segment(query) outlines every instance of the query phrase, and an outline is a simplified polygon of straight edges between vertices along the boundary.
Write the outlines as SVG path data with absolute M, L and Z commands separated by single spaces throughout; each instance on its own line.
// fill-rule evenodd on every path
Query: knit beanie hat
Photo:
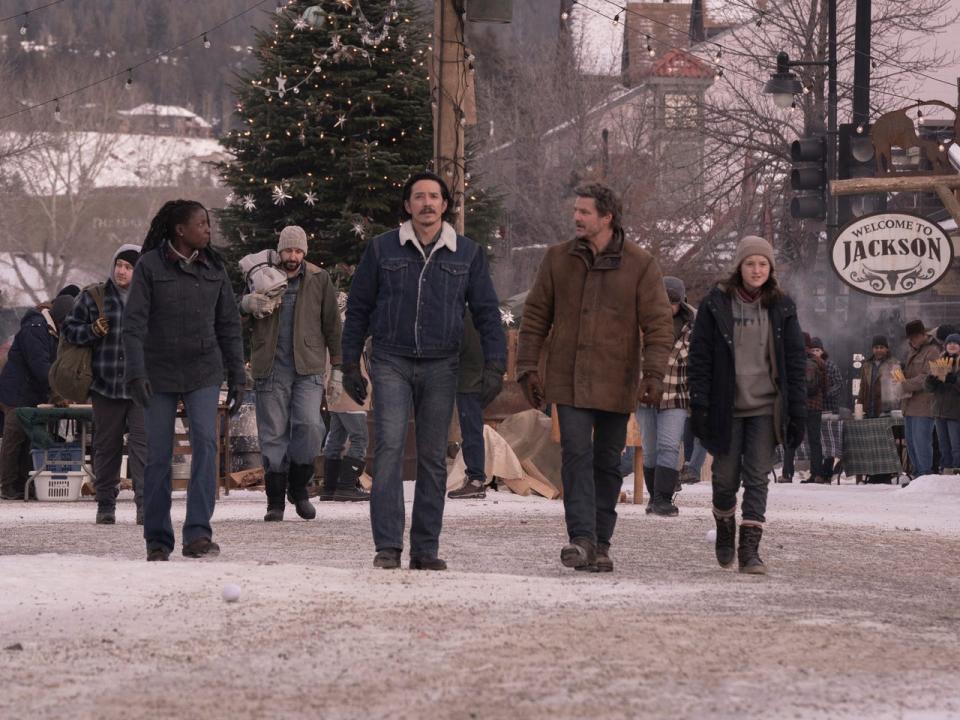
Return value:
M 889 344 L 886 336 L 882 335 L 877 335 L 873 337 L 871 345 L 873 347 L 881 346 L 889 349 Z
M 810 343 L 810 347 L 818 349 L 823 350 L 824 348 L 822 340 L 818 337 L 812 337 Z
M 114 263 L 115 265 L 117 260 L 122 260 L 133 266 L 135 266 L 139 260 L 140 254 L 139 250 L 131 248 L 126 248 L 117 252 L 114 258 Z
M 302 227 L 298 226 L 287 226 L 281 231 L 277 248 L 278 252 L 287 249 L 300 249 L 306 254 L 308 251 L 306 234 Z
M 936 334 L 937 341 L 944 342 L 946 337 L 956 332 L 954 326 L 947 324 L 943 324 L 937 327 Z
M 72 298 L 76 298 L 80 292 L 80 288 L 75 284 L 68 284 L 62 288 L 58 291 L 57 296 L 67 296 Z
M 69 295 L 59 295 L 54 300 L 51 306 L 50 315 L 58 329 L 61 327 L 66 317 L 74 307 L 75 298 Z
M 671 276 L 665 276 L 663 279 L 669 301 L 672 303 L 679 303 L 683 301 L 686 295 L 685 285 L 683 281 L 679 278 Z
M 946 337 L 945 344 L 954 343 L 960 344 L 960 334 L 956 333 L 952 333 Z
M 766 240 L 757 236 L 748 235 L 742 238 L 737 247 L 733 262 L 733 270 L 738 269 L 746 258 L 755 255 L 760 255 L 766 258 L 770 264 L 771 271 L 774 270 L 775 264 L 773 246 Z

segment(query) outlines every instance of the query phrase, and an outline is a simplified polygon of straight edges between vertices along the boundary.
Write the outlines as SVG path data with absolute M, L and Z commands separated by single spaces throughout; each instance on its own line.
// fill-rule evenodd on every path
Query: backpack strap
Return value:
M 104 308 L 103 304 L 106 286 L 106 283 L 94 283 L 84 288 L 84 291 L 88 293 L 94 301 L 97 307 L 100 318 L 104 315 Z

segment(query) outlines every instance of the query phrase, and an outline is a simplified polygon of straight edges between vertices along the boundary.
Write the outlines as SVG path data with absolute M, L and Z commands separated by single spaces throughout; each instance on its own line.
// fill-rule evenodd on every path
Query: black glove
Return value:
M 702 441 L 709 435 L 709 412 L 707 407 L 693 407 L 691 415 L 691 429 L 694 436 Z
M 487 362 L 484 366 L 482 376 L 480 395 L 480 401 L 481 407 L 486 407 L 498 396 L 502 389 L 504 369 L 503 365 L 497 362 Z
M 243 388 L 238 385 L 229 385 L 227 394 L 226 403 L 229 415 L 234 416 L 238 413 L 241 407 L 243 399 Z
M 788 422 L 786 440 L 787 447 L 794 450 L 800 446 L 804 438 L 806 427 L 806 423 L 804 418 L 790 417 Z
M 136 378 L 128 382 L 126 386 L 127 391 L 135 405 L 141 408 L 147 407 L 153 394 L 149 380 L 145 378 Z
M 367 395 L 368 382 L 362 375 L 359 363 L 342 364 L 343 382 L 343 389 L 354 402 L 361 405 L 365 402 Z
M 536 371 L 530 371 L 520 378 L 519 383 L 526 399 L 532 408 L 540 410 L 543 406 L 545 398 L 545 391 L 538 372 Z
M 957 380 L 957 372 L 948 372 L 945 377 L 944 382 L 948 384 L 956 384 Z

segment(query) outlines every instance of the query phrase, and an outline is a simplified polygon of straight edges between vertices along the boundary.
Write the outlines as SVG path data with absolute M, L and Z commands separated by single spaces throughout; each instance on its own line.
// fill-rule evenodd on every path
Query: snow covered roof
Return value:
M 207 163 L 229 159 L 228 155 L 215 139 L 137 134 L 102 133 L 78 131 L 54 135 L 47 147 L 39 137 L 38 149 L 7 165 L 7 169 L 22 177 L 26 192 L 36 195 L 59 194 L 81 182 L 88 182 L 97 188 L 122 187 L 173 187 L 178 185 L 185 174 L 207 179 L 211 185 L 218 185 L 216 173 Z M 5 134 L 0 133 L 0 145 Z
M 189 119 L 201 127 L 211 127 L 211 125 L 201 117 L 187 109 L 179 106 L 166 105 L 162 105 L 151 103 L 144 103 L 129 110 L 124 110 L 118 111 L 118 114 L 131 117 L 142 116 L 153 116 L 180 117 Z

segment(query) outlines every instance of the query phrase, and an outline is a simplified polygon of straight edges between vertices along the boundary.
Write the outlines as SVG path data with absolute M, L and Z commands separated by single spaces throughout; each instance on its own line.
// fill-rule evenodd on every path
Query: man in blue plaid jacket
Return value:
M 113 255 L 110 275 L 105 282 L 87 287 L 79 296 L 61 331 L 61 336 L 74 345 L 93 347 L 92 371 L 93 377 L 90 393 L 93 409 L 94 427 L 93 448 L 97 507 L 96 524 L 114 524 L 116 499 L 119 489 L 119 474 L 122 457 L 124 433 L 128 433 L 128 472 L 133 482 L 137 512 L 136 519 L 138 526 L 143 524 L 142 508 L 143 474 L 146 446 L 142 408 L 136 406 L 126 394 L 124 372 L 125 366 L 121 336 L 123 312 L 136 264 L 140 255 L 140 245 L 124 244 Z M 98 298 L 102 307 L 102 315 L 98 304 Z

